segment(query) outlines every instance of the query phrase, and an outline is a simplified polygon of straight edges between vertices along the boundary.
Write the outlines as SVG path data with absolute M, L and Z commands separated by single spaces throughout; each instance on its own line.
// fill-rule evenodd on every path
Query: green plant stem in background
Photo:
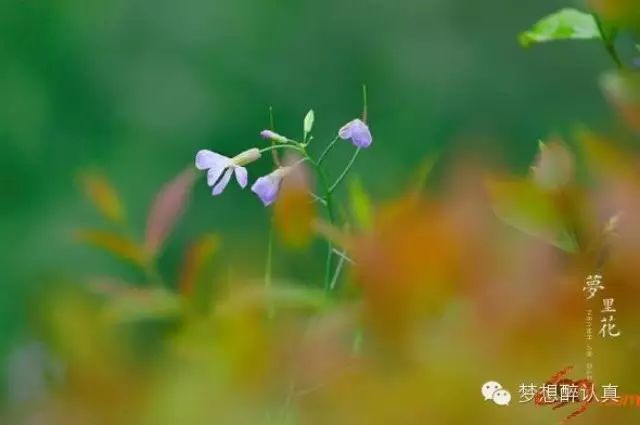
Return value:
M 278 149 L 288 149 L 293 150 L 299 153 L 303 156 L 302 160 L 310 163 L 314 169 L 324 192 L 324 196 L 320 198 L 322 200 L 321 204 L 325 207 L 330 225 L 335 225 L 335 217 L 333 209 L 333 200 L 331 187 L 328 182 L 326 174 L 318 162 L 314 161 L 309 155 L 304 147 L 297 144 L 273 145 L 260 150 L 261 153 Z M 331 277 L 333 249 L 333 245 L 331 241 L 327 241 L 327 256 L 325 266 L 324 287 L 325 291 L 329 292 L 331 288 Z
M 614 29 L 609 35 L 605 29 L 603 23 L 597 14 L 594 13 L 593 16 L 595 20 L 603 42 L 605 48 L 612 59 L 618 68 L 624 68 L 624 65 L 617 52 L 615 45 L 616 32 Z
M 331 280 L 329 290 L 334 290 L 338 279 L 342 270 L 345 261 L 345 257 L 344 256 L 340 256 L 340 258 L 336 267 L 336 269 L 332 279 Z
M 269 221 L 269 229 L 267 251 L 267 256 L 265 268 L 265 287 L 269 290 L 272 285 L 273 261 L 274 223 L 272 217 Z M 275 128 L 273 109 L 271 105 L 269 108 L 269 122 L 270 128 L 273 132 Z M 276 166 L 280 166 L 280 161 L 276 150 L 272 149 L 272 158 Z M 274 316 L 274 310 L 271 304 L 268 309 L 268 315 L 270 319 Z M 272 140 L 272 146 L 275 146 L 275 142 Z
M 296 151 L 302 154 L 306 157 L 308 157 L 308 156 L 305 149 L 297 145 L 291 144 L 282 144 L 278 145 L 274 145 L 260 149 L 260 152 L 263 153 L 270 151 L 282 149 L 288 149 Z
M 327 177 L 323 169 L 317 162 L 310 160 L 310 162 L 313 166 L 319 178 L 320 184 L 323 186 L 325 206 L 327 213 L 328 219 L 331 225 L 335 225 L 335 218 L 333 208 L 333 199 Z M 331 289 L 331 271 L 332 267 L 333 245 L 331 241 L 327 239 L 327 254 L 325 266 L 324 287 L 325 291 L 329 292 Z
M 324 198 L 319 196 L 313 192 L 310 192 L 311 197 L 313 198 L 314 202 L 318 202 L 325 206 L 326 206 L 326 202 Z
M 354 153 L 352 157 L 343 171 L 336 180 L 334 184 L 329 188 L 329 192 L 333 192 L 339 185 L 344 179 L 354 165 L 357 158 L 361 149 L 357 148 Z
M 339 139 L 339 136 L 336 136 L 327 146 L 323 152 L 321 154 L 317 162 L 320 165 L 326 158 L 329 153 L 333 148 Z
M 315 202 L 321 203 L 325 208 L 330 225 L 335 226 L 336 222 L 333 204 L 333 198 L 332 194 L 339 186 L 351 170 L 359 154 L 361 149 L 357 148 L 348 163 L 333 184 L 329 185 L 329 180 L 323 168 L 322 164 L 337 143 L 340 138 L 339 134 L 332 139 L 321 153 L 317 161 L 312 159 L 306 149 L 308 142 L 313 138 L 309 134 L 313 125 L 313 112 L 311 109 L 305 118 L 305 130 L 302 143 L 289 139 L 278 145 L 276 144 L 260 149 L 261 153 L 272 151 L 276 166 L 281 166 L 277 160 L 276 149 L 291 149 L 301 154 L 303 158 L 294 165 L 304 162 L 309 162 L 313 167 L 323 191 L 323 196 L 319 196 L 312 192 L 310 194 Z M 334 249 L 332 242 L 327 239 L 327 253 L 325 265 L 324 288 L 325 292 L 330 292 L 334 289 L 345 260 L 342 256 L 333 274 L 332 272 Z M 362 121 L 366 122 L 368 115 L 368 107 L 367 86 L 363 83 L 362 88 L 363 104 Z M 272 236 L 270 232 L 267 271 L 265 278 L 265 283 L 270 282 L 272 246 Z M 270 122 L 272 131 L 274 131 L 272 108 L 270 111 Z
M 271 105 L 269 108 L 269 120 L 270 126 L 269 128 L 273 131 L 275 131 L 275 124 L 273 111 L 273 107 Z M 272 153 L 272 158 L 276 166 L 281 166 L 280 160 L 277 151 L 273 150 Z M 275 145 L 276 142 L 272 140 L 271 142 L 272 146 Z
M 326 291 L 329 292 L 331 289 L 331 271 L 332 267 L 333 245 L 331 241 L 327 239 L 327 255 L 325 267 L 325 275 L 324 286 Z M 335 221 L 333 210 L 332 199 L 331 193 L 329 189 L 326 189 L 326 196 L 325 196 L 327 215 L 328 213 L 329 222 L 333 225 Z M 325 181 L 325 188 L 326 186 L 326 177 L 324 177 Z
M 366 84 L 363 84 L 362 86 L 363 106 L 362 121 L 366 123 L 368 118 L 368 101 L 367 88 Z
M 274 221 L 270 220 L 269 229 L 267 251 L 267 256 L 265 268 L 265 287 L 270 288 L 272 283 L 272 269 L 273 247 L 273 222 Z
M 273 261 L 273 255 L 274 233 L 274 226 L 272 218 L 269 224 L 269 229 L 267 251 L 267 256 L 265 268 L 265 287 L 267 290 L 271 289 L 272 283 Z M 273 305 L 270 301 L 268 308 L 268 317 L 273 318 L 275 314 L 275 310 Z

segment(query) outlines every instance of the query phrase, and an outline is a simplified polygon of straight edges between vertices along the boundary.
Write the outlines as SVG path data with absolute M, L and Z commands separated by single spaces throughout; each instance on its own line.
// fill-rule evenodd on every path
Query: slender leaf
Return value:
M 81 174 L 80 179 L 84 188 L 86 195 L 91 201 L 100 213 L 108 220 L 117 223 L 123 223 L 125 216 L 124 207 L 117 192 L 105 177 L 95 172 Z
M 515 181 L 507 181 L 489 180 L 487 184 L 494 212 L 504 222 L 525 233 L 542 239 L 567 252 L 575 252 L 577 248 L 577 243 L 574 235 L 566 228 L 564 218 L 555 205 L 551 197 L 532 182 L 527 180 Z
M 188 248 L 184 261 L 179 282 L 179 286 L 180 292 L 184 295 L 188 295 L 193 292 L 205 269 L 207 264 L 213 257 L 217 251 L 219 244 L 219 238 L 213 234 L 208 234 L 201 237 Z
M 145 243 L 146 248 L 150 253 L 154 254 L 160 249 L 178 221 L 183 211 L 195 179 L 195 172 L 191 169 L 187 169 L 165 185 L 157 195 L 152 205 L 148 216 Z
M 121 258 L 141 267 L 145 267 L 148 263 L 148 256 L 145 249 L 132 240 L 126 237 L 106 231 L 98 230 L 81 230 L 76 233 L 76 238 L 82 242 L 104 250 Z

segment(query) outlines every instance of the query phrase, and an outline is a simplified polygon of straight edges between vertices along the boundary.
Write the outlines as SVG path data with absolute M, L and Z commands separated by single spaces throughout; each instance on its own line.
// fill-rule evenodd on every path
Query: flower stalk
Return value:
M 314 200 L 322 205 L 330 225 L 337 226 L 333 194 L 351 171 L 362 149 L 369 147 L 374 142 L 367 123 L 367 97 L 366 86 L 363 86 L 363 99 L 364 103 L 362 117 L 354 119 L 343 126 L 335 137 L 329 142 L 316 160 L 307 152 L 307 147 L 313 139 L 312 131 L 316 114 L 311 109 L 305 117 L 303 125 L 303 141 L 300 142 L 278 133 L 273 128 L 273 114 L 270 108 L 270 129 L 263 130 L 260 134 L 262 138 L 272 141 L 269 146 L 249 149 L 231 158 L 208 150 L 198 151 L 195 162 L 198 169 L 207 171 L 207 182 L 213 189 L 212 195 L 220 195 L 234 173 L 241 188 L 245 188 L 248 182 L 248 174 L 245 166 L 260 159 L 264 153 L 271 152 L 275 169 L 270 173 L 257 179 L 250 189 L 256 194 L 266 208 L 277 201 L 282 181 L 287 178 L 292 169 L 307 161 L 316 175 L 320 190 L 320 195 L 310 192 Z M 339 140 L 350 141 L 355 147 L 355 151 L 347 164 L 331 185 L 323 165 Z M 334 271 L 334 247 L 331 240 L 327 240 L 327 252 L 326 256 L 323 287 L 327 293 L 334 290 L 345 261 L 341 256 Z M 272 280 L 273 240 L 271 228 L 265 271 L 265 285 L 270 287 Z M 281 165 L 277 152 L 283 150 L 295 151 L 301 158 L 294 164 L 287 166 Z

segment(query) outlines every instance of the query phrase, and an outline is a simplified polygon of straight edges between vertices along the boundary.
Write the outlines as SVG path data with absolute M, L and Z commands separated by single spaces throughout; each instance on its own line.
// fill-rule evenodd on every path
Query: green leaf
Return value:
M 150 209 L 147 221 L 147 225 L 145 239 L 145 247 L 150 254 L 154 254 L 158 252 L 176 225 L 184 210 L 194 183 L 196 178 L 196 174 L 192 168 L 188 168 L 179 174 L 166 184 L 162 188 L 156 196 Z
M 494 212 L 503 221 L 513 227 L 525 233 L 542 239 L 567 252 L 576 252 L 578 248 L 575 236 L 565 225 L 566 220 L 554 203 L 552 198 L 543 190 L 530 181 L 526 180 L 507 181 L 489 180 L 487 184 Z
M 304 129 L 305 137 L 312 131 L 314 123 L 315 117 L 314 111 L 310 110 L 307 114 L 304 119 Z
M 532 44 L 542 43 L 550 41 L 571 39 L 575 40 L 598 39 L 602 37 L 596 20 L 593 15 L 573 9 L 567 8 L 561 10 L 542 19 L 535 24 L 531 30 L 524 32 L 519 35 L 519 43 L 524 47 L 528 47 Z

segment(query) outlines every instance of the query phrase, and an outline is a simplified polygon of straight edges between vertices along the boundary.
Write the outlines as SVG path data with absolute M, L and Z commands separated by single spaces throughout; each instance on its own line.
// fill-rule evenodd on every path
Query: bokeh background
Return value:
M 136 276 L 130 267 L 75 242 L 73 230 L 99 223 L 99 218 L 83 195 L 77 176 L 84 170 L 100 170 L 117 187 L 127 205 L 133 229 L 142 235 L 147 211 L 159 187 L 191 163 L 197 150 L 206 148 L 230 154 L 261 144 L 258 132 L 269 124 L 268 108 L 272 105 L 278 131 L 298 136 L 304 114 L 312 107 L 316 114 L 316 139 L 330 140 L 338 127 L 361 112 L 361 84 L 369 87 L 369 120 L 376 141 L 354 168 L 371 196 L 381 200 L 393 198 L 406 186 L 423 160 L 437 152 L 442 158 L 435 168 L 442 174 L 454 156 L 472 154 L 524 174 L 535 156 L 539 138 L 570 133 L 583 122 L 602 129 L 612 125 L 614 114 L 607 105 L 597 83 L 598 75 L 612 63 L 598 42 L 560 43 L 527 50 L 518 47 L 516 35 L 542 16 L 568 4 L 559 1 L 369 0 L 296 1 L 292 0 L 112 0 L 104 2 L 50 1 L 9 1 L 0 6 L 0 279 L 0 359 L 29 338 L 30 300 L 52 285 L 96 273 Z M 201 232 L 215 232 L 224 241 L 219 262 L 231 272 L 237 267 L 245 277 L 261 275 L 266 251 L 268 216 L 255 198 L 232 186 L 221 198 L 211 199 L 202 179 L 197 184 L 188 209 L 160 261 L 160 271 L 174 277 L 186 242 Z M 314 251 L 279 261 L 279 273 L 310 280 L 320 275 L 323 262 L 314 261 Z M 338 150 L 333 171 L 338 171 L 350 153 L 346 146 Z M 266 161 L 251 169 L 253 177 L 269 170 Z M 3 394 L 8 395 L 6 367 L 0 370 Z

